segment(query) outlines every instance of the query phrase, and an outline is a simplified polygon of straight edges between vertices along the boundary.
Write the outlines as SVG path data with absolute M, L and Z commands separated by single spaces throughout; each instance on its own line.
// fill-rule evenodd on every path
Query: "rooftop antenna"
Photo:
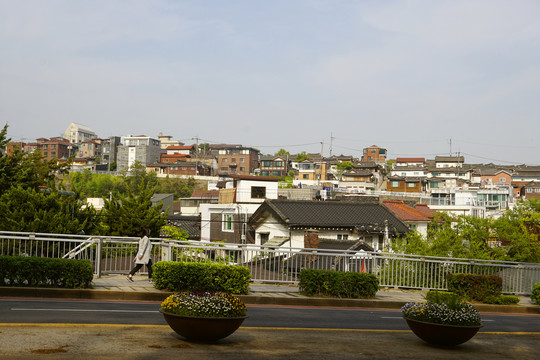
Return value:
M 452 156 L 452 140 L 450 137 L 449 141 L 450 151 L 450 156 Z

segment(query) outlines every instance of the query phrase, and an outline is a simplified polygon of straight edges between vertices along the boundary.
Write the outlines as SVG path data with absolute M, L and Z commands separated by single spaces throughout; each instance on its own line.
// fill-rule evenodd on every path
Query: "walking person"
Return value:
M 134 282 L 133 276 L 136 272 L 140 270 L 143 265 L 147 265 L 148 271 L 148 278 L 150 282 L 151 280 L 153 271 L 152 268 L 151 252 L 152 246 L 150 239 L 148 238 L 150 231 L 147 227 L 143 231 L 143 235 L 139 241 L 138 247 L 137 254 L 134 260 L 136 265 L 131 270 L 127 277 L 127 281 Z

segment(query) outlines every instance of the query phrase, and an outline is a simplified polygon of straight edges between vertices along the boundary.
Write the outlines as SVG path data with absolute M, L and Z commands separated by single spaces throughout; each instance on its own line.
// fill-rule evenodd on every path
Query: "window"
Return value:
M 392 181 L 392 187 L 399 187 L 399 182 L 397 181 Z
M 282 167 L 282 163 L 284 162 L 281 161 L 276 161 L 275 164 L 276 167 Z
M 533 191 L 533 189 L 531 188 L 527 188 L 526 191 L 528 193 L 532 193 Z
M 245 162 L 245 158 L 241 157 L 240 160 L 241 163 L 244 163 Z
M 51 149 L 56 149 L 56 144 L 52 144 L 51 147 Z
M 266 194 L 266 187 L 260 187 L 252 186 L 251 189 L 251 198 L 256 199 L 261 199 L 265 198 Z
M 226 158 L 222 158 L 222 163 L 227 163 L 228 161 L 228 159 Z
M 245 167 L 241 167 L 238 169 L 242 172 L 246 171 L 245 170 Z
M 348 240 L 348 234 L 337 234 L 337 240 Z
M 231 158 L 231 162 L 234 163 L 236 162 L 236 158 Z
M 501 178 L 498 180 L 502 183 L 506 182 L 506 178 Z
M 52 151 L 54 152 L 51 152 L 51 156 L 54 157 L 56 157 L 56 152 Z
M 230 214 L 223 214 L 222 223 L 222 231 L 226 231 L 231 232 L 233 231 L 232 222 L 232 215 Z
M 415 183 L 407 183 L 407 187 L 411 188 L 415 187 Z
M 437 182 L 432 182 L 430 185 L 431 188 L 438 188 L 438 184 L 440 183 Z
M 309 174 L 303 174 L 303 179 L 309 179 Z
M 264 245 L 269 239 L 269 233 L 260 233 L 260 241 L 261 245 Z

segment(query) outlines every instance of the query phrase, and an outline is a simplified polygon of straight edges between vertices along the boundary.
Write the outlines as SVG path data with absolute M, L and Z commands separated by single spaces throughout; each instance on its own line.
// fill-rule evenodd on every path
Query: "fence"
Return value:
M 529 295 L 534 284 L 540 282 L 540 264 L 467 259 L 415 256 L 391 253 L 318 249 L 271 247 L 264 246 L 188 241 L 181 242 L 172 240 L 152 238 L 154 261 L 186 261 L 215 262 L 241 265 L 249 268 L 254 282 L 297 283 L 299 274 L 302 269 L 325 269 L 330 270 L 374 273 L 379 279 L 381 286 L 390 287 L 443 290 L 447 288 L 446 273 L 468 273 L 497 275 L 503 279 L 503 293 Z M 0 255 L 89 259 L 92 263 L 95 275 L 99 277 L 103 274 L 126 273 L 132 268 L 139 238 L 86 236 L 76 235 L 0 232 Z

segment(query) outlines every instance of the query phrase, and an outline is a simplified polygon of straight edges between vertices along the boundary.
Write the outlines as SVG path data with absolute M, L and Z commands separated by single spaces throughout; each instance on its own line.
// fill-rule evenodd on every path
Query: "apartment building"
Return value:
M 122 137 L 122 145 L 118 146 L 117 165 L 117 170 L 129 169 L 137 161 L 145 166 L 149 164 L 160 162 L 160 156 L 162 152 L 160 140 L 142 135 L 140 136 L 128 136 Z

